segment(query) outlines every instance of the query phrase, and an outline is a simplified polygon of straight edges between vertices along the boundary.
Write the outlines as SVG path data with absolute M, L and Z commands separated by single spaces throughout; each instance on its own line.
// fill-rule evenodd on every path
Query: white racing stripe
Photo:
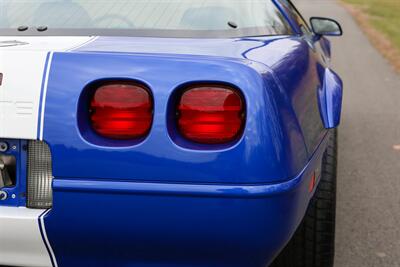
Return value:
M 23 208 L 9 207 L 0 207 L 0 265 L 13 266 L 52 267 L 51 259 L 42 238 L 40 231 L 38 218 L 45 210 L 35 210 Z
M 23 139 L 35 140 L 43 138 L 43 130 L 48 78 L 50 71 L 53 52 L 65 52 L 73 50 L 96 40 L 92 37 L 0 37 L 0 71 L 2 78 L 0 85 L 0 138 Z M 52 249 L 48 241 L 42 214 L 45 211 L 13 207 L 4 207 L 0 205 L 0 265 L 10 266 L 20 266 L 57 267 L 57 263 Z M 19 45 L 12 46 L 12 43 L 19 43 Z
M 49 52 L 47 56 L 44 72 L 44 76 L 42 81 L 42 85 L 41 96 L 39 105 L 39 124 L 37 127 L 39 132 L 38 136 L 39 140 L 43 140 L 44 120 L 45 111 L 46 103 L 47 91 L 49 75 L 51 67 L 53 55 L 53 52 Z
M 54 252 L 48 239 L 45 225 L 44 220 L 45 216 L 51 211 L 49 210 L 48 210 L 40 216 L 39 220 L 40 220 L 39 224 L 42 231 L 42 236 L 44 242 L 45 242 L 50 258 L 51 256 L 52 266 L 54 267 L 58 267 L 57 259 L 56 258 Z
M 47 81 L 50 68 L 46 68 L 46 58 L 50 67 L 51 61 L 48 58 L 49 53 L 60 51 L 70 51 L 96 39 L 93 37 L 0 37 L 0 71 L 3 75 L 2 83 L 0 86 L 0 138 L 31 139 L 41 139 L 43 135 L 43 131 L 42 127 L 43 123 L 44 109 L 45 100 L 47 89 Z M 6 46 L 16 40 L 21 45 Z

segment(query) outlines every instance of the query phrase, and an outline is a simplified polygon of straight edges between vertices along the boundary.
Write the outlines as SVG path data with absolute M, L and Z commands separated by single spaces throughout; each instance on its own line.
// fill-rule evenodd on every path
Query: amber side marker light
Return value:
M 153 99 L 148 89 L 143 86 L 129 83 L 109 83 L 99 87 L 95 92 L 90 102 L 89 112 L 91 125 L 94 131 L 101 136 L 112 139 L 121 140 L 125 140 L 143 138 L 149 133 L 153 119 Z
M 316 174 L 317 173 L 313 172 L 310 182 L 309 187 L 309 191 L 310 193 L 313 192 L 314 189 L 317 183 L 317 179 Z
M 235 89 L 227 86 L 209 85 L 201 85 L 188 88 L 183 92 L 177 106 L 177 123 L 180 133 L 187 139 L 198 143 L 211 144 L 218 144 L 227 143 L 236 140 L 242 132 L 245 121 L 245 107 L 242 95 Z

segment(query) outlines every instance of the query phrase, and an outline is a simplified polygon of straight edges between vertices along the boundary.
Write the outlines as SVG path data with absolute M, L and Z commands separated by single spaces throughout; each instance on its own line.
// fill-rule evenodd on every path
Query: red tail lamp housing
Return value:
M 236 89 L 227 86 L 213 85 L 200 85 L 191 87 L 184 91 L 178 102 L 177 109 L 177 123 L 180 133 L 187 139 L 198 143 L 211 144 L 219 144 L 231 142 L 237 139 L 242 132 L 245 122 L 245 106 L 242 94 Z
M 96 89 L 91 99 L 89 113 L 91 125 L 94 131 L 101 136 L 112 139 L 121 140 L 126 140 L 142 138 L 146 136 L 149 132 L 153 121 L 153 110 L 154 106 L 152 96 L 147 88 L 141 85 L 124 82 L 115 82 L 102 85 Z

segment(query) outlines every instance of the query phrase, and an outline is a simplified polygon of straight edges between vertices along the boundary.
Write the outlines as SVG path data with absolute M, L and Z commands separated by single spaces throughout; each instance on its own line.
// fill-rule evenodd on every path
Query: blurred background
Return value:
M 345 86 L 344 107 L 341 126 L 339 130 L 339 164 L 337 218 L 337 234 L 336 267 L 382 266 L 400 267 L 400 74 L 400 0 L 292 0 L 307 19 L 312 16 L 322 16 L 337 19 L 342 25 L 345 35 L 341 38 L 331 38 L 333 46 L 333 67 L 343 78 Z

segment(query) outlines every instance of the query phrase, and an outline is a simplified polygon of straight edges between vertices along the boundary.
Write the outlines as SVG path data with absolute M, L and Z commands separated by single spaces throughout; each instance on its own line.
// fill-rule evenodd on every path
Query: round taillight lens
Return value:
M 153 118 L 153 101 L 148 89 L 140 85 L 124 83 L 110 83 L 99 87 L 95 92 L 90 103 L 90 119 L 92 127 L 96 133 L 104 137 L 121 140 L 125 140 L 141 138 L 147 135 L 150 130 Z
M 182 94 L 178 104 L 178 115 L 177 122 L 179 130 L 184 137 L 195 142 L 209 144 L 219 144 L 234 141 L 241 134 L 244 124 L 245 117 L 244 102 L 240 93 L 235 89 L 227 87 L 213 86 L 197 86 L 194 88 L 188 89 Z

